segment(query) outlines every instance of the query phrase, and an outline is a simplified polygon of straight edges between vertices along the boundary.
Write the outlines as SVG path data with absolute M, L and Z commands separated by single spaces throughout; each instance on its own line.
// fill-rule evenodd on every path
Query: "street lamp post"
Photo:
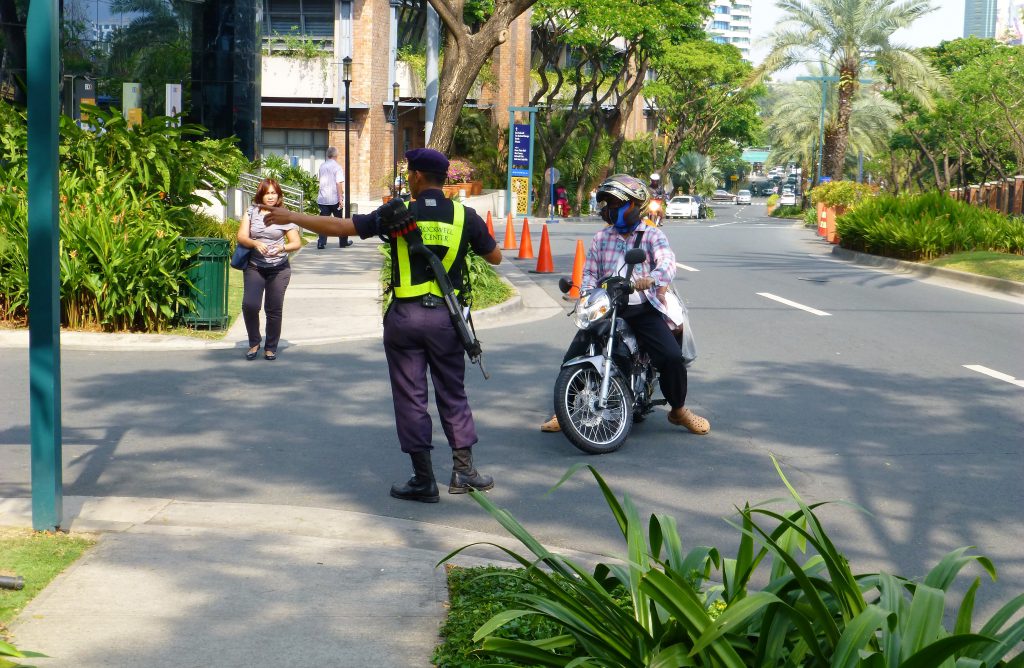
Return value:
M 392 125 L 393 125 L 393 176 L 392 183 L 393 197 L 397 198 L 400 197 L 401 191 L 398 179 L 397 166 L 399 149 L 398 128 L 398 103 L 400 95 L 400 85 L 397 81 L 393 83 Z
M 343 81 L 345 88 L 345 177 L 344 202 L 345 218 L 351 218 L 351 184 L 352 182 L 350 168 L 350 87 L 352 80 L 351 70 L 352 62 L 352 57 L 346 56 L 343 60 Z

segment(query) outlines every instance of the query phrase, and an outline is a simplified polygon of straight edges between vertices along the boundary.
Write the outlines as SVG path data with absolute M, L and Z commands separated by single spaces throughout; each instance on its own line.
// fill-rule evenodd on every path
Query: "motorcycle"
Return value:
M 588 334 L 587 353 L 564 362 L 555 384 L 554 395 L 555 413 L 566 437 L 579 449 L 589 454 L 605 454 L 619 449 L 628 436 L 633 424 L 642 421 L 654 408 L 667 403 L 665 399 L 653 399 L 658 375 L 647 353 L 640 350 L 637 339 L 626 321 L 618 317 L 619 309 L 627 307 L 629 296 L 633 291 L 630 279 L 634 267 L 645 260 L 643 249 L 629 249 L 625 256 L 627 269 L 626 276 L 612 276 L 602 279 L 594 290 L 580 296 L 572 314 L 577 327 Z M 573 287 L 569 279 L 561 278 L 558 285 L 564 294 Z
M 666 215 L 665 210 L 665 204 L 663 199 L 658 198 L 654 198 L 650 201 L 649 210 L 651 220 L 656 226 L 660 227 L 662 226 Z

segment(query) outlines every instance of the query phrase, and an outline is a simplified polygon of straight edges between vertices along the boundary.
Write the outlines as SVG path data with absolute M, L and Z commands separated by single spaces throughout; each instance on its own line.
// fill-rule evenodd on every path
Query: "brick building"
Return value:
M 349 144 L 350 152 L 352 201 L 378 201 L 386 192 L 392 174 L 394 131 L 398 132 L 398 153 L 424 145 L 425 99 L 423 81 L 406 62 L 396 61 L 396 51 L 414 40 L 417 31 L 406 29 L 422 19 L 423 6 L 401 0 L 264 0 L 264 38 L 261 90 L 263 155 L 284 155 L 314 173 L 323 160 L 327 146 L 338 147 L 340 164 L 345 161 L 345 96 L 341 64 L 346 56 L 351 57 Z M 519 17 L 510 29 L 508 41 L 493 52 L 490 64 L 497 83 L 493 87 L 475 88 L 466 104 L 495 109 L 495 121 L 507 125 L 508 105 L 525 106 L 529 97 L 531 38 L 529 14 Z M 387 121 L 392 107 L 392 83 L 400 84 L 399 113 L 397 127 Z

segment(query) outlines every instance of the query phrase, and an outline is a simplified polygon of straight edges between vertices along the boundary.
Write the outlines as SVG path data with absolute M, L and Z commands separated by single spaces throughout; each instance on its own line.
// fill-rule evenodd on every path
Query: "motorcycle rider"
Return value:
M 707 434 L 710 429 L 709 421 L 684 407 L 687 389 L 687 375 L 679 341 L 673 334 L 667 319 L 665 295 L 675 276 L 676 267 L 675 256 L 664 233 L 645 219 L 651 199 L 650 190 L 638 179 L 626 174 L 616 174 L 607 179 L 596 189 L 601 218 L 609 225 L 594 236 L 587 254 L 580 291 L 584 293 L 596 287 L 601 278 L 625 271 L 624 258 L 627 250 L 636 247 L 645 250 L 645 262 L 634 267 L 632 282 L 636 290 L 629 298 L 629 304 L 619 315 L 628 322 L 642 349 L 647 352 L 658 371 L 661 390 L 670 407 L 667 420 L 696 434 Z M 570 346 L 562 362 L 586 354 L 586 334 L 579 331 Z M 546 432 L 561 431 L 556 415 L 540 427 Z M 642 235 L 637 246 L 637 235 Z

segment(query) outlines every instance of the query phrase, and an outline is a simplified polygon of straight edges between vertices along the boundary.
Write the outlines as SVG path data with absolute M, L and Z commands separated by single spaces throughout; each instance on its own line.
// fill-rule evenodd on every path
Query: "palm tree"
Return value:
M 794 163 L 813 168 L 817 161 L 822 88 L 817 81 L 800 81 L 775 87 L 766 124 L 772 148 L 769 160 L 772 164 Z M 848 138 L 843 165 L 851 164 L 860 152 L 870 156 L 879 154 L 886 148 L 889 137 L 897 125 L 898 106 L 874 90 L 859 89 L 852 102 L 849 121 Z M 838 108 L 835 84 L 830 85 L 825 113 L 825 137 L 835 137 Z
M 674 168 L 670 172 L 674 183 L 687 184 L 689 193 L 704 196 L 710 196 L 716 188 L 721 175 L 718 169 L 714 167 L 710 158 L 699 153 L 691 152 L 682 155 Z
M 873 66 L 884 72 L 896 88 L 907 92 L 927 106 L 931 106 L 931 94 L 942 87 L 942 79 L 933 67 L 914 49 L 906 45 L 892 42 L 891 37 L 896 30 L 908 27 L 917 19 L 934 10 L 928 0 L 821 0 L 782 0 L 776 5 L 786 13 L 780 27 L 768 38 L 773 47 L 755 74 L 762 79 L 771 73 L 798 63 L 817 63 L 838 75 L 837 102 L 833 130 L 826 145 L 825 167 L 834 180 L 843 178 L 853 103 L 862 77 Z

